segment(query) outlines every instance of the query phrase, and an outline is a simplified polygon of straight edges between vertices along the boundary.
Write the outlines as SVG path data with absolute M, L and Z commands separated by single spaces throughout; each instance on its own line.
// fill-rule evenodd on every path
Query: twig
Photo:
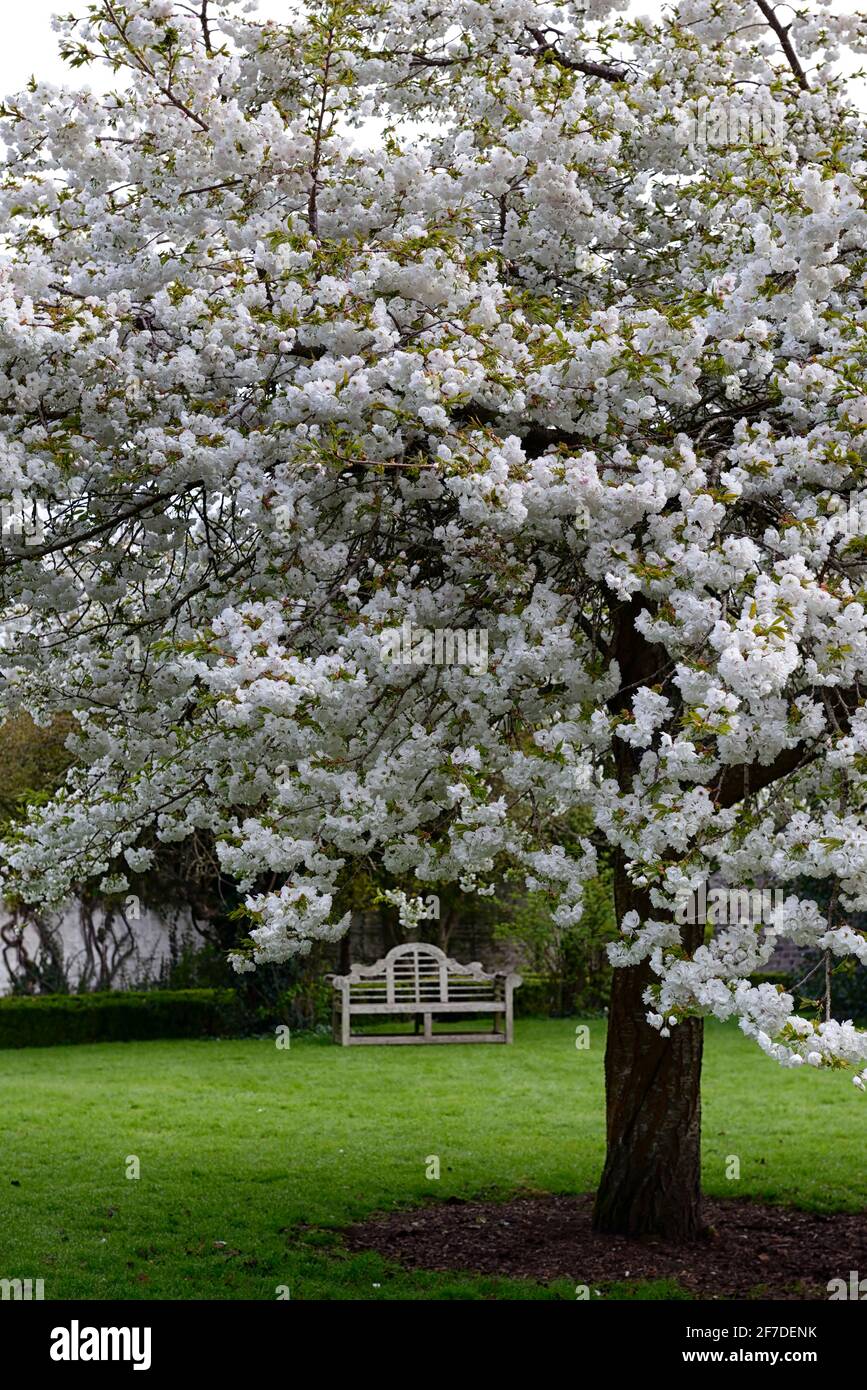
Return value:
M 200 21 L 202 29 L 205 49 L 206 53 L 210 56 L 213 51 L 212 47 L 208 13 L 208 6 L 209 0 L 202 0 L 200 15 Z

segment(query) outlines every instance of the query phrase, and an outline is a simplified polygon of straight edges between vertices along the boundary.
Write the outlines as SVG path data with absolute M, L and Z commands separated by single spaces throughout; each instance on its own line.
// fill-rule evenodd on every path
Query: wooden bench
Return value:
M 427 943 L 413 942 L 396 946 L 381 960 L 370 966 L 353 966 L 348 975 L 325 977 L 334 985 L 333 1035 L 342 1045 L 471 1042 L 511 1043 L 513 1039 L 513 990 L 521 984 L 521 977 L 514 973 L 485 971 L 477 961 L 464 966 L 448 958 L 441 949 Z M 352 1033 L 352 1019 L 363 1015 L 386 1016 L 410 1015 L 423 1022 L 423 1031 L 406 1034 Z M 433 1033 L 433 1015 L 459 1016 L 472 1013 L 493 1014 L 492 1031 Z

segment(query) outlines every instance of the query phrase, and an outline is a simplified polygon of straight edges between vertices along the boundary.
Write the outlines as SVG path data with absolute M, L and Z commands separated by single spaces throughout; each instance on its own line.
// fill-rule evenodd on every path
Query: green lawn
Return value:
M 274 1299 L 278 1285 L 288 1286 L 292 1298 L 574 1298 L 573 1288 L 455 1276 L 402 1273 L 375 1257 L 342 1254 L 338 1228 L 368 1212 L 437 1197 L 592 1189 L 603 1157 L 603 1022 L 592 1020 L 590 1050 L 575 1050 L 575 1022 L 518 1020 L 514 1048 L 479 1046 L 342 1049 L 321 1038 L 297 1038 L 286 1051 L 265 1040 L 142 1042 L 0 1052 L 0 1277 L 45 1278 L 45 1298 L 181 1298 Z M 845 1075 L 781 1070 L 731 1028 L 708 1027 L 704 1092 L 704 1184 L 708 1194 L 752 1196 L 824 1209 L 867 1207 L 867 1168 L 862 1164 L 867 1104 Z M 672 1289 L 608 1290 L 609 1295 L 669 1296 Z M 425 1159 L 440 1156 L 441 1181 L 425 1178 Z M 724 1176 L 729 1154 L 741 1158 L 740 1181 Z M 130 1154 L 141 1160 L 138 1181 L 124 1176 Z

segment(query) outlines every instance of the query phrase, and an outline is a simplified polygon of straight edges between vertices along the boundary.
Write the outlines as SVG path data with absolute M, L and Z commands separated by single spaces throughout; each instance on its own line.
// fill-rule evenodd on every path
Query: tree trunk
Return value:
M 607 1156 L 594 1210 L 594 1230 L 634 1237 L 655 1235 L 670 1240 L 692 1240 L 703 1233 L 700 1200 L 700 1084 L 703 1036 L 702 1019 L 682 1020 L 665 1039 L 645 1021 L 648 1008 L 641 996 L 655 978 L 647 961 L 637 966 L 614 969 L 605 1062 L 607 1118 Z M 632 908 L 643 918 L 657 914 L 644 891 L 633 888 L 619 864 L 615 872 L 615 897 L 618 920 Z M 683 945 L 690 954 L 702 941 L 703 923 L 683 927 Z
M 359 914 L 353 913 L 349 930 L 339 939 L 337 973 L 343 975 L 350 973 L 352 960 L 352 927 L 356 925 Z
M 456 915 L 452 908 L 448 907 L 443 909 L 440 915 L 438 927 L 438 944 L 440 949 L 448 956 L 450 936 Z
M 594 1209 L 594 1228 L 599 1232 L 637 1237 L 654 1235 L 673 1240 L 695 1239 L 703 1231 L 700 1206 L 700 1084 L 704 1023 L 699 1019 L 683 1020 L 664 1038 L 647 1023 L 643 992 L 656 979 L 647 960 L 637 966 L 613 970 L 605 1065 L 607 1122 L 607 1155 Z M 637 624 L 648 602 L 639 594 L 615 608 L 611 650 L 620 671 L 620 689 L 608 704 L 613 712 L 629 710 L 635 689 L 658 682 L 668 662 L 663 648 L 646 640 Z M 648 890 L 636 888 L 627 877 L 623 855 L 618 853 L 614 867 L 614 895 L 618 922 L 632 909 L 644 920 L 661 916 L 651 903 Z M 618 783 L 623 793 L 633 792 L 641 754 L 623 740 L 614 739 Z M 682 944 L 690 955 L 703 940 L 704 923 L 683 927 Z

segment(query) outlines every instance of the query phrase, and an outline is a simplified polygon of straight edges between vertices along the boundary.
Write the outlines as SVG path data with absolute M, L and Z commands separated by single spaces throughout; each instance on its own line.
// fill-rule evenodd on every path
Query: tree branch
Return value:
M 717 783 L 715 800 L 720 808 L 729 808 L 743 800 L 746 796 L 763 789 L 784 777 L 812 763 L 824 752 L 825 746 L 821 736 L 812 742 L 804 741 L 782 752 L 769 764 L 741 764 L 726 768 Z M 851 717 L 863 702 L 863 692 L 856 686 L 840 693 L 841 709 L 831 716 L 840 734 L 847 734 L 851 726 Z
M 199 16 L 202 29 L 205 49 L 206 53 L 210 56 L 213 51 L 212 46 L 208 12 L 208 6 L 209 0 L 202 0 L 200 14 Z
M 794 75 L 802 90 L 810 90 L 808 79 L 789 36 L 789 26 L 784 26 L 778 18 L 774 7 L 769 0 L 756 0 L 757 6 L 778 38 Z
M 627 79 L 627 70 L 589 60 L 570 58 L 563 54 L 551 40 L 547 39 L 543 30 L 529 27 L 528 31 L 535 40 L 538 46 L 537 52 L 539 56 L 550 55 L 556 63 L 571 70 L 580 72 L 587 76 L 596 77 L 609 82 L 621 82 Z

